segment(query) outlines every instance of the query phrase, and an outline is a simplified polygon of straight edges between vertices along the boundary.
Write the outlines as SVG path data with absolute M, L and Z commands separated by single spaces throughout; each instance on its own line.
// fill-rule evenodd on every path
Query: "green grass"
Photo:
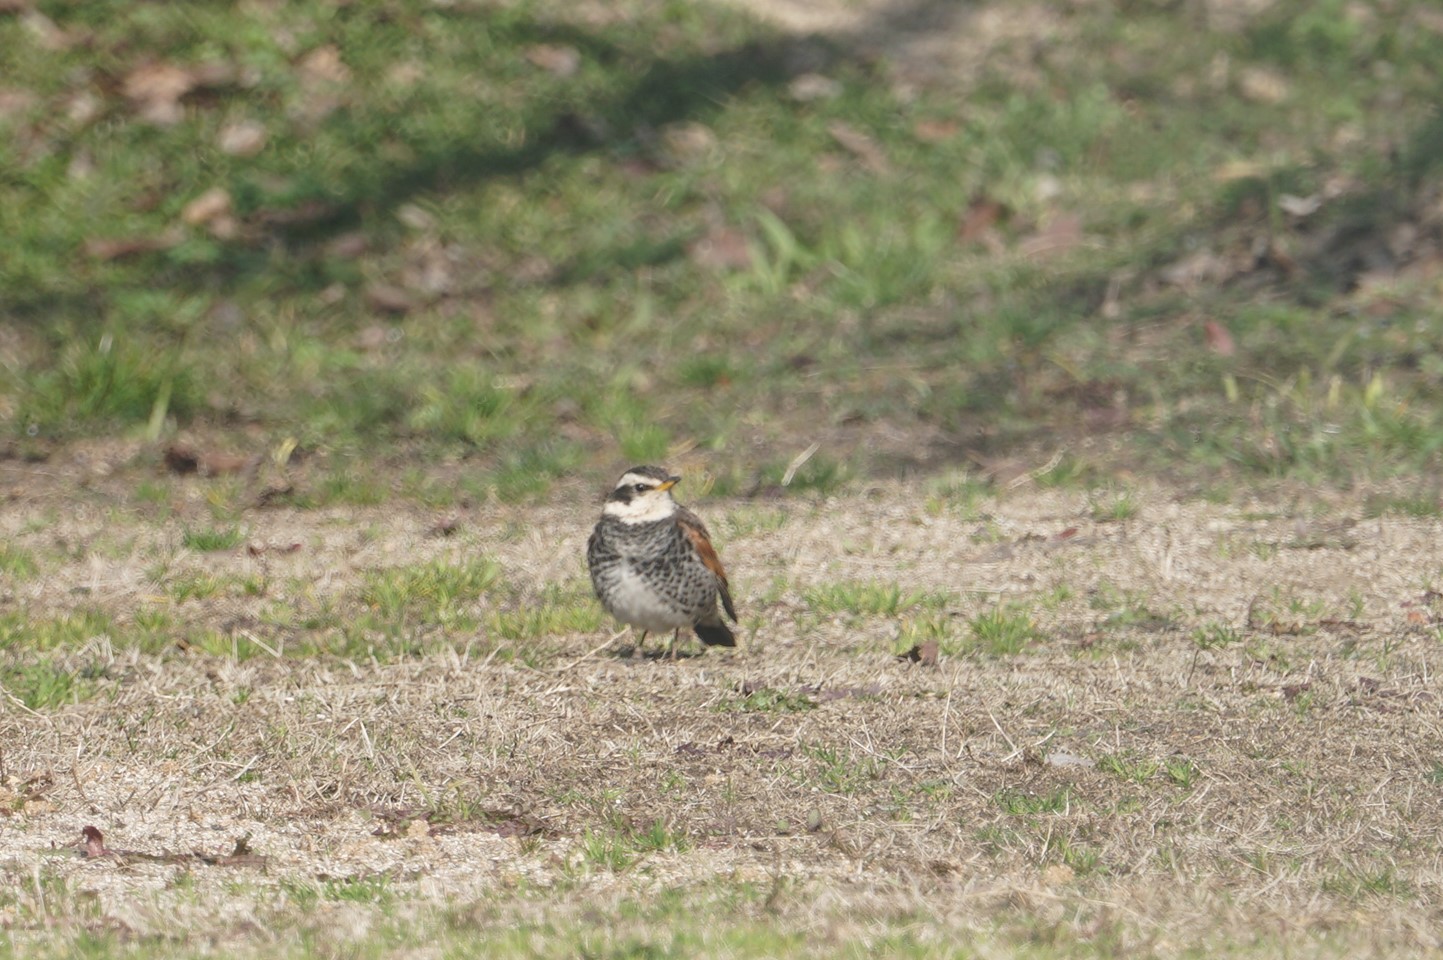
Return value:
M 359 599 L 385 621 L 396 621 L 411 618 L 423 623 L 444 623 L 462 614 L 462 609 L 483 597 L 500 582 L 501 568 L 496 562 L 485 558 L 471 558 L 455 564 L 440 561 L 366 572 Z
M 18 581 L 31 578 L 38 572 L 39 566 L 33 554 L 29 550 L 8 544 L 0 545 L 0 574 Z
M 201 529 L 186 529 L 182 535 L 182 545 L 188 549 L 204 552 L 212 552 L 228 550 L 239 545 L 244 539 L 244 534 L 238 527 L 230 526 L 223 528 Z
M 650 854 L 662 852 L 684 852 L 692 846 L 685 836 L 675 832 L 659 819 L 644 827 L 637 827 L 619 821 L 607 827 L 593 830 L 589 828 L 582 835 L 579 847 L 580 862 L 584 870 L 614 873 L 625 871 Z
M 1145 784 L 1163 769 L 1163 764 L 1144 758 L 1138 758 L 1127 754 L 1106 753 L 1096 759 L 1097 769 L 1125 781 L 1140 784 Z M 1184 772 L 1179 768 L 1180 773 Z
M 1201 649 L 1207 650 L 1220 648 L 1233 645 L 1242 641 L 1243 637 L 1237 629 L 1229 625 L 1215 622 L 1211 622 L 1194 631 L 1192 637 L 1194 643 Z
M 814 745 L 804 748 L 804 753 L 813 761 L 807 779 L 824 792 L 842 795 L 854 794 L 871 786 L 883 776 L 884 766 L 881 760 L 872 756 L 858 756 L 845 749 L 826 746 Z
M 778 712 L 782 713 L 806 711 L 816 708 L 816 701 L 805 695 L 767 687 L 762 687 L 750 691 L 738 700 L 724 703 L 720 709 L 748 712 Z
M 1078 800 L 1070 789 L 1064 787 L 1041 794 L 1017 789 L 1007 789 L 999 792 L 994 798 L 995 804 L 1006 814 L 1019 817 L 1034 816 L 1042 814 L 1060 814 L 1069 812 Z
M 1001 605 L 977 615 L 968 622 L 970 633 L 969 645 L 972 649 L 994 656 L 1008 655 L 1020 653 L 1029 645 L 1042 639 L 1042 635 L 1037 628 L 1031 615 L 1022 606 L 1010 605 Z
M 803 599 L 810 608 L 819 613 L 844 613 L 856 616 L 893 616 L 915 609 L 938 609 L 948 602 L 949 596 L 937 592 L 907 589 L 894 582 L 854 582 L 830 584 L 804 590 Z
M 1338 5 L 1285 0 L 1227 30 L 1175 6 L 1063 17 L 1075 35 L 1035 63 L 1004 44 L 967 71 L 944 71 L 900 95 L 890 64 L 857 54 L 845 37 L 804 57 L 772 28 L 723 5 L 623 5 L 596 23 L 564 5 L 444 8 L 403 0 L 384 19 L 305 0 L 273 13 L 107 3 L 46 9 L 61 33 L 86 40 L 42 50 L 23 16 L 0 19 L 6 87 L 23 95 L 0 122 L 0 306 L 17 334 L 0 386 L 0 433 L 37 456 L 74 439 L 118 433 L 156 440 L 208 423 L 272 446 L 291 436 L 308 458 L 283 502 L 305 507 L 435 496 L 440 487 L 388 484 L 376 458 L 429 467 L 466 458 L 465 491 L 526 501 L 574 469 L 700 452 L 725 489 L 825 495 L 855 480 L 895 480 L 899 449 L 986 429 L 984 458 L 1067 448 L 1037 483 L 1093 483 L 1132 469 L 1333 482 L 1435 472 L 1443 455 L 1442 369 L 1433 352 L 1443 320 L 1427 271 L 1402 272 L 1385 287 L 1358 283 L 1361 266 L 1416 216 L 1440 172 L 1437 57 L 1409 2 L 1350 19 Z M 158 64 L 207 70 L 171 109 L 123 92 Z M 834 80 L 837 96 L 800 102 L 785 92 L 800 70 Z M 1190 284 L 1171 268 L 1205 254 L 1236 272 Z M 541 42 L 576 52 L 575 72 L 539 67 L 528 55 Z M 978 239 L 958 233 L 978 201 L 1006 210 Z M 1039 255 L 1050 222 L 1076 216 L 1082 235 Z M 934 509 L 972 510 L 967 483 L 927 494 Z M 208 190 L 224 190 L 229 211 L 203 219 L 186 207 Z M 1097 503 L 1097 520 L 1125 520 L 1136 511 L 1125 495 Z M 1264 69 L 1282 77 L 1280 96 L 1249 94 L 1248 79 Z M 265 131 L 256 149 L 224 149 L 242 122 Z M 841 128 L 873 145 L 872 161 L 837 138 Z M 1093 434 L 1121 439 L 1122 457 L 1088 446 Z M 1306 197 L 1323 198 L 1316 214 L 1289 214 Z M 719 263 L 697 251 L 734 246 Z
M 53 709 L 68 703 L 89 698 L 95 692 L 92 678 L 58 663 L 47 661 L 8 667 L 0 662 L 0 689 L 19 700 L 26 707 L 33 710 Z
M 259 596 L 264 592 L 265 584 L 260 577 L 253 575 L 226 575 L 203 573 L 188 573 L 171 577 L 165 585 L 167 593 L 177 602 L 192 600 L 207 600 L 220 596 Z
M 532 598 L 522 598 L 515 609 L 496 611 L 486 620 L 489 630 L 504 640 L 526 640 L 571 633 L 588 633 L 597 631 L 603 623 L 604 613 L 592 594 L 589 585 L 553 585 L 546 586 L 539 596 Z
M 1135 518 L 1140 510 L 1137 500 L 1128 490 L 1109 493 L 1096 493 L 1092 496 L 1091 511 L 1092 518 L 1099 522 L 1119 522 Z

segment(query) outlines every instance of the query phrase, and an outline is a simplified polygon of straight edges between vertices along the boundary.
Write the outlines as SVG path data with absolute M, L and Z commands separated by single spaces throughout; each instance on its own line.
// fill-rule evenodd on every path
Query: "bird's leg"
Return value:
M 674 662 L 677 658 L 677 646 L 679 634 L 679 627 L 674 633 L 670 648 L 670 657 Z
M 649 631 L 643 630 L 637 643 L 636 652 L 637 655 L 644 655 L 644 646 L 645 640 Z

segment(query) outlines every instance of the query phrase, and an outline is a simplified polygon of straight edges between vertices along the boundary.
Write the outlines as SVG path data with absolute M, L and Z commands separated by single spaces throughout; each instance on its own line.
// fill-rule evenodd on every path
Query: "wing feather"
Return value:
M 686 508 L 679 507 L 676 514 L 676 521 L 680 530 L 686 535 L 694 547 L 700 560 L 717 577 L 720 596 L 724 609 L 734 623 L 738 620 L 730 593 L 727 575 L 719 557 L 711 542 L 707 529 L 699 517 Z

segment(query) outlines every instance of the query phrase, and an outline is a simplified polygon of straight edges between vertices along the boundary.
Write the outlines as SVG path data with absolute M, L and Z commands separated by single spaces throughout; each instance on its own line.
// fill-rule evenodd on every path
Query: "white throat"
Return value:
M 674 515 L 678 506 L 667 491 L 649 491 L 637 496 L 629 502 L 607 501 L 603 509 L 603 514 L 617 519 L 626 524 L 637 524 L 650 523 L 666 519 Z

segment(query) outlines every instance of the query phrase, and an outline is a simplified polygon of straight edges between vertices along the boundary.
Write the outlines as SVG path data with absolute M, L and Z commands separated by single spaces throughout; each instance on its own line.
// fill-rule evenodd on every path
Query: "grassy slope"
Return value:
M 729 11 L 682 3 L 623 6 L 622 12 L 485 4 L 291 4 L 248 9 L 98 3 L 0 19 L 0 68 L 19 97 L 6 113 L 0 188 L 0 309 L 10 321 L 0 405 L 12 449 L 40 457 L 67 439 L 111 432 L 162 439 L 177 427 L 217 432 L 255 450 L 293 438 L 340 475 L 361 451 L 470 459 L 477 488 L 524 496 L 589 460 L 644 460 L 699 446 L 725 491 L 775 481 L 791 456 L 815 438 L 824 448 L 802 471 L 802 483 L 1072 442 L 1093 433 L 1135 439 L 1145 466 L 1345 479 L 1432 465 L 1438 443 L 1436 250 L 1437 28 L 1423 5 L 1286 4 L 1217 28 L 1194 7 L 1051 11 L 1052 39 L 985 45 L 966 69 L 899 85 L 906 66 L 854 55 L 852 40 L 793 41 Z M 192 71 L 172 125 L 148 123 L 156 63 Z M 267 140 L 253 156 L 221 150 L 225 129 L 259 123 Z M 806 71 L 835 80 L 834 96 L 795 100 L 789 82 Z M 186 206 L 213 187 L 226 191 L 230 210 L 209 217 Z M 1231 331 L 1235 356 L 1208 347 L 1207 321 Z M 1298 217 L 1297 199 L 1322 198 L 1321 210 Z M 1002 212 L 987 230 L 968 208 Z M 1379 281 L 1378 266 L 1407 268 Z

